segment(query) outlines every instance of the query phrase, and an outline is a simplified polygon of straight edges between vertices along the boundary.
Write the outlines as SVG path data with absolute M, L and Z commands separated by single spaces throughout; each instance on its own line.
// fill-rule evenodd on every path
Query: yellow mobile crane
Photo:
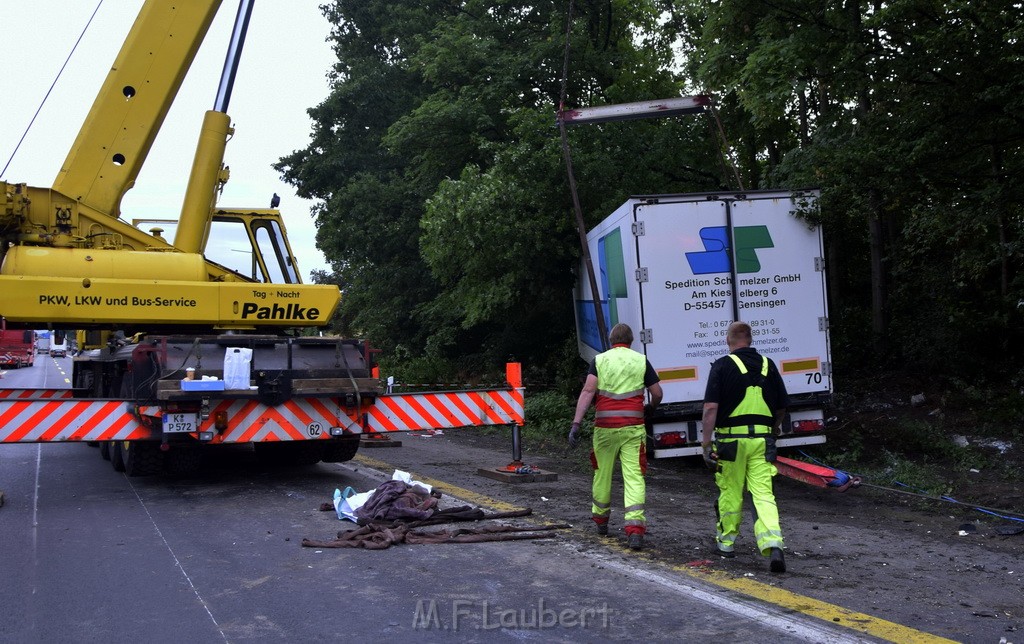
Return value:
M 322 285 L 301 285 L 279 212 L 273 209 L 228 209 L 216 207 L 216 193 L 229 176 L 223 162 L 226 143 L 233 130 L 226 112 L 252 2 L 242 2 L 213 110 L 207 111 L 173 242 L 141 230 L 120 219 L 121 198 L 133 184 L 190 65 L 220 5 L 220 0 L 191 0 L 183 3 L 147 2 L 137 18 L 51 188 L 0 183 L 0 234 L 2 238 L 0 280 L 3 314 L 12 322 L 42 321 L 69 328 L 140 330 L 265 330 L 326 324 L 340 299 L 337 287 Z M 211 220 L 244 224 L 263 284 L 203 258 Z M 265 285 L 274 274 L 283 275 L 287 288 Z
M 175 95 L 220 5 L 220 0 L 146 0 L 51 188 L 0 182 L 0 311 L 8 328 L 81 329 L 70 389 L 0 389 L 0 444 L 79 441 L 96 444 L 117 470 L 135 476 L 166 470 L 179 473 L 194 469 L 202 449 L 209 445 L 251 443 L 259 455 L 295 463 L 348 461 L 357 453 L 360 435 L 424 429 L 513 424 L 513 466 L 519 463 L 518 426 L 523 424 L 524 393 L 518 364 L 509 364 L 504 387 L 450 392 L 381 393 L 371 347 L 367 341 L 297 336 L 294 328 L 326 325 L 339 302 L 338 287 L 302 284 L 277 209 L 221 208 L 215 198 L 229 174 L 223 162 L 226 143 L 233 131 L 226 110 L 253 0 L 241 0 L 213 111 L 206 113 L 174 240 L 168 242 L 157 228 L 147 233 L 121 219 L 120 202 L 136 178 Z M 243 226 L 252 248 L 253 274 L 246 277 L 203 256 L 213 221 Z
M 37 391 L 37 397 L 107 400 L 108 405 L 78 403 L 40 423 L 0 412 L 0 442 L 82 440 L 99 443 L 116 469 L 146 475 L 165 463 L 175 470 L 191 468 L 199 442 L 254 442 L 262 453 L 295 461 L 347 460 L 357 452 L 360 421 L 379 393 L 379 380 L 372 377 L 373 352 L 365 341 L 304 337 L 287 333 L 294 328 L 327 325 L 340 299 L 336 286 L 302 284 L 278 209 L 218 207 L 215 197 L 229 175 L 223 163 L 226 144 L 234 129 L 226 112 L 253 2 L 241 0 L 213 110 L 206 112 L 173 242 L 163 237 L 159 228 L 146 233 L 121 219 L 120 201 L 136 179 L 182 81 L 221 4 L 220 0 L 152 1 L 145 2 L 51 188 L 0 181 L 0 312 L 9 326 L 73 328 L 89 332 L 80 339 L 81 354 L 75 357 L 71 392 Z M 251 245 L 255 275 L 245 276 L 203 257 L 212 222 L 230 222 L 243 227 Z M 242 368 L 244 376 L 225 391 L 225 374 Z

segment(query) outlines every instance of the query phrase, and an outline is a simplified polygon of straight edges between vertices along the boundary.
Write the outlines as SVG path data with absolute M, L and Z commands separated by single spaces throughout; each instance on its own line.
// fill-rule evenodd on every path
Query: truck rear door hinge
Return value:
M 645 227 L 643 221 L 637 221 L 632 223 L 631 228 L 632 234 L 635 236 L 643 236 L 645 233 Z
M 637 282 L 644 283 L 648 281 L 648 271 L 647 267 L 640 267 L 635 270 L 635 278 Z
M 829 330 L 829 322 L 827 317 L 822 316 L 818 318 L 818 325 L 819 331 L 823 332 Z
M 643 344 L 649 344 L 653 343 L 653 333 L 652 329 L 649 328 L 640 330 L 639 335 L 640 339 Z
M 823 376 L 828 377 L 832 377 L 832 366 L 831 362 L 821 362 L 821 372 Z
M 825 265 L 824 258 L 820 257 L 814 257 L 814 270 L 817 272 L 825 272 Z

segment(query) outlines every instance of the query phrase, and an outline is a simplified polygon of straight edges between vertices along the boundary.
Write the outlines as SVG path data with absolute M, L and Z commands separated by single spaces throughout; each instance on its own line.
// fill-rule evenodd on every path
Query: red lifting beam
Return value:
M 779 473 L 786 477 L 801 481 L 818 487 L 833 488 L 840 492 L 845 491 L 851 487 L 858 487 L 862 480 L 858 477 L 852 477 L 846 473 L 835 469 L 811 464 L 779 456 L 774 463 Z

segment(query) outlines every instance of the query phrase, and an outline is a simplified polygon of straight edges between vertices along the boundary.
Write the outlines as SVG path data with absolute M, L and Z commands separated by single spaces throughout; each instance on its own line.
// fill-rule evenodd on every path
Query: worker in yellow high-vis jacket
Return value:
M 717 553 L 725 557 L 733 557 L 735 541 L 739 531 L 744 488 L 750 490 L 755 512 L 754 532 L 758 548 L 762 555 L 770 558 L 770 571 L 785 572 L 784 545 L 772 481 L 777 472 L 775 465 L 775 437 L 780 429 L 789 403 L 784 383 L 774 362 L 752 348 L 751 326 L 738 320 L 729 326 L 726 338 L 730 353 L 714 362 L 709 373 L 703 408 L 702 444 L 705 462 L 715 470 L 715 479 L 720 491 L 716 506 L 717 524 Z M 716 439 L 712 445 L 712 429 Z
M 663 396 L 658 375 L 644 355 L 631 349 L 634 334 L 628 325 L 620 323 L 614 326 L 608 336 L 612 348 L 595 357 L 578 400 L 569 436 L 570 447 L 578 445 L 580 423 L 593 400 L 596 408 L 591 461 L 594 471 L 592 490 L 592 516 L 599 534 L 607 535 L 611 508 L 611 479 L 616 457 L 620 462 L 624 485 L 624 522 L 629 548 L 641 550 L 646 529 L 645 505 L 646 435 L 644 420 L 644 391 L 649 393 L 651 406 L 658 406 Z

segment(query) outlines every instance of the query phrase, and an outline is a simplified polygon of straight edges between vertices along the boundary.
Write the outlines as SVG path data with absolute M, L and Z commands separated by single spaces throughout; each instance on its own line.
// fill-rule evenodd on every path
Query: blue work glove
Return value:
M 570 431 L 568 435 L 568 441 L 569 447 L 573 449 L 577 447 L 579 443 L 580 423 L 576 422 L 573 422 Z
M 703 455 L 703 459 L 707 467 L 712 470 L 716 469 L 718 465 L 717 454 L 713 451 L 713 447 L 711 443 L 702 444 Z

